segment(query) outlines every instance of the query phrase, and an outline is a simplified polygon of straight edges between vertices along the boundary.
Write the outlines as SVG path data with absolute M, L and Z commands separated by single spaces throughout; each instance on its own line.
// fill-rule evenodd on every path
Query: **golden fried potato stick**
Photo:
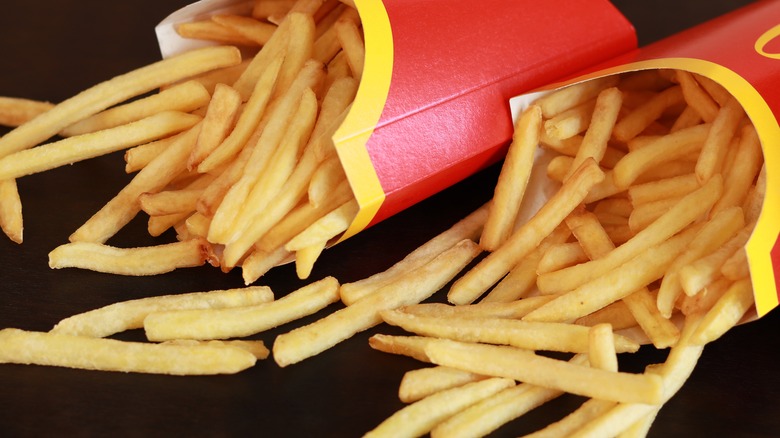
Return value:
M 686 319 L 680 339 L 676 345 L 672 347 L 667 357 L 666 362 L 655 368 L 649 368 L 644 374 L 655 374 L 663 378 L 663 394 L 660 402 L 655 405 L 636 403 L 620 403 L 616 406 L 582 427 L 571 435 L 581 438 L 607 436 L 617 436 L 624 430 L 629 428 L 638 421 L 658 411 L 662 405 L 678 392 L 693 371 L 704 348 L 691 342 L 691 337 L 698 324 L 698 317 Z
M 429 262 L 397 278 L 393 282 L 386 284 L 380 289 L 345 308 L 337 311 L 315 322 L 278 336 L 274 342 L 273 351 L 274 357 L 278 365 L 284 367 L 315 355 L 361 331 L 365 330 L 382 322 L 380 311 L 387 310 L 421 302 L 440 289 L 464 268 L 481 251 L 473 241 L 464 240 L 441 254 Z
M 358 22 L 354 17 L 345 16 L 339 18 L 334 25 L 337 38 L 346 56 L 353 77 L 360 79 L 362 75 L 365 58 L 365 49 L 361 31 Z
M 683 93 L 681 87 L 677 86 L 672 86 L 658 93 L 643 104 L 631 111 L 615 124 L 613 135 L 619 141 L 626 142 L 632 139 L 641 133 L 660 117 L 667 109 L 673 106 L 684 102 Z
M 3 231 L 13 242 L 21 244 L 23 240 L 23 227 L 22 206 L 18 191 L 17 185 L 15 180 L 0 180 L 0 227 Z
M 567 175 L 567 179 L 587 158 L 593 158 L 597 163 L 601 163 L 607 151 L 608 143 L 612 135 L 622 104 L 622 92 L 616 88 L 612 87 L 601 91 L 597 96 L 593 114 L 580 146 Z
M 438 425 L 431 432 L 432 438 L 446 437 L 457 438 L 463 438 L 475 436 L 485 436 L 507 423 L 563 394 L 560 390 L 536 386 L 526 383 L 522 383 L 515 386 L 508 388 L 469 407 L 459 412 Z M 587 365 L 587 355 L 576 355 L 569 360 L 572 364 Z
M 443 391 L 406 406 L 386 419 L 375 428 L 363 435 L 367 438 L 409 436 L 423 436 L 439 423 L 459 411 L 516 384 L 512 379 L 490 378 Z
M 422 399 L 428 396 L 447 389 L 458 387 L 470 383 L 486 379 L 488 377 L 448 367 L 436 366 L 407 371 L 404 375 L 399 386 L 399 399 L 405 403 L 412 403 Z
M 555 323 L 536 323 L 506 318 L 468 318 L 435 316 L 437 317 L 420 316 L 395 310 L 381 312 L 382 319 L 389 324 L 400 327 L 417 335 L 468 342 L 475 342 L 500 345 L 508 345 L 529 350 L 555 351 L 577 353 L 585 353 L 589 351 L 589 328 L 573 324 Z M 620 352 L 636 352 L 639 348 L 639 344 L 617 334 L 614 338 L 614 349 Z
M 622 372 L 612 372 L 570 363 L 565 361 L 537 355 L 533 352 L 513 347 L 487 345 L 446 340 L 434 340 L 424 350 L 433 363 L 490 376 L 504 377 L 545 387 L 562 390 L 569 393 L 612 401 L 654 404 L 661 401 L 663 394 L 663 381 L 659 376 L 647 373 L 641 374 Z
M 693 172 L 688 174 L 666 178 L 641 184 L 636 184 L 629 187 L 627 193 L 631 203 L 635 208 L 643 204 L 669 198 L 685 195 L 700 187 L 700 185 Z
M 565 226 L 559 226 L 538 245 L 532 252 L 521 259 L 480 301 L 482 303 L 507 303 L 522 299 L 526 297 L 535 290 L 539 264 L 547 249 L 556 244 L 563 242 L 569 238 L 571 234 Z
M 166 341 L 160 344 L 165 345 L 196 346 L 202 345 L 209 346 L 222 346 L 242 349 L 252 354 L 256 359 L 263 360 L 268 358 L 270 354 L 270 350 L 267 348 L 262 340 L 230 340 L 226 341 L 218 340 L 201 341 L 195 340 L 188 340 L 176 340 Z
M 267 164 L 261 169 L 253 165 L 256 161 L 254 153 L 245 167 L 244 174 L 228 192 L 216 212 L 209 233 L 210 241 L 230 244 L 231 239 L 249 226 L 255 216 L 262 213 L 268 203 L 272 201 L 280 189 L 293 173 L 299 157 L 313 129 L 318 111 L 317 98 L 313 90 L 307 88 L 300 93 L 298 107 L 285 117 L 289 117 L 290 121 L 283 136 L 277 140 L 271 156 L 267 158 Z M 223 225 L 229 227 L 224 231 L 228 238 L 220 240 Z M 262 149 L 265 135 L 262 135 L 256 151 Z M 237 214 L 230 218 L 222 216 L 236 210 Z M 274 129 L 270 125 L 265 129 Z M 219 220 L 224 222 L 213 223 Z
M 232 27 L 229 27 L 209 19 L 182 23 L 175 26 L 176 33 L 183 38 L 204 40 L 211 41 L 226 45 L 247 46 L 257 46 L 258 44 L 253 40 L 245 36 Z
M 17 127 L 25 123 L 41 114 L 53 108 L 54 104 L 46 102 L 23 98 L 9 97 L 0 97 L 0 125 L 10 127 Z
M 54 269 L 69 268 L 79 268 L 108 273 L 137 276 L 154 275 L 168 272 L 180 268 L 202 266 L 209 256 L 208 243 L 200 238 L 146 247 L 126 248 L 119 248 L 91 242 L 76 242 L 60 245 L 49 253 L 49 267 Z
M 513 138 L 506 155 L 494 190 L 494 194 L 490 209 L 479 243 L 486 251 L 494 251 L 500 247 L 512 233 L 530 177 L 536 151 L 540 140 L 542 121 L 542 113 L 540 107 L 532 105 L 521 114 L 515 124 Z
M 202 173 L 209 172 L 225 164 L 237 155 L 250 139 L 266 113 L 268 105 L 275 88 L 276 81 L 284 59 L 280 56 L 269 63 L 266 69 L 258 79 L 232 130 L 219 146 L 214 150 L 198 164 L 198 171 Z
M 741 131 L 740 139 L 729 171 L 725 174 L 723 195 L 713 207 L 710 214 L 713 215 L 722 210 L 732 206 L 741 206 L 745 202 L 752 184 L 756 179 L 761 170 L 763 162 L 763 155 L 759 138 L 753 125 L 746 125 Z
M 106 371 L 182 375 L 200 375 L 231 374 L 239 372 L 253 366 L 257 360 L 255 356 L 244 349 L 225 345 L 168 345 L 137 342 L 127 342 L 105 338 L 95 338 L 46 332 L 34 332 L 8 328 L 0 331 L 0 363 L 10 363 L 31 364 Z
M 560 113 L 553 117 L 544 121 L 544 135 L 547 137 L 556 141 L 562 141 L 573 137 L 584 131 L 589 125 L 595 106 L 595 99 L 591 99 L 565 111 Z
M 252 287 L 157 296 L 119 302 L 65 318 L 59 322 L 52 328 L 51 332 L 72 335 L 92 337 L 107 337 L 124 331 L 143 327 L 144 318 L 151 313 L 174 309 L 217 308 L 249 306 L 274 300 L 273 292 L 266 286 L 250 286 Z
M 604 174 L 594 160 L 588 159 L 531 219 L 516 230 L 505 244 L 485 258 L 454 283 L 448 294 L 448 299 L 454 304 L 466 304 L 474 301 L 509 272 L 522 258 L 532 252 L 565 218 L 572 211 L 582 202 L 591 187 L 604 179 Z
M 700 184 L 704 183 L 716 173 L 721 173 L 724 166 L 728 148 L 745 114 L 741 105 L 737 99 L 733 98 L 726 105 L 721 108 L 712 123 L 711 128 L 698 156 L 695 173 Z
M 368 295 L 402 275 L 423 265 L 464 239 L 476 240 L 481 232 L 488 213 L 489 203 L 483 205 L 444 231 L 420 246 L 386 270 L 360 280 L 342 284 L 340 290 L 341 299 L 345 304 L 350 305 L 363 297 Z
M 106 108 L 164 85 L 208 71 L 241 63 L 241 53 L 234 47 L 222 46 L 198 49 L 186 52 L 151 64 L 113 78 L 85 90 L 61 103 L 27 123 L 11 131 L 0 139 L 0 156 L 5 156 L 11 153 L 32 147 L 59 133 L 63 129 Z
M 225 84 L 216 84 L 214 92 L 208 104 L 196 145 L 188 160 L 188 169 L 194 169 L 214 150 L 220 145 L 232 130 L 240 109 L 241 97 L 233 88 Z
M 88 242 L 103 243 L 118 232 L 123 227 L 140 211 L 140 204 L 138 200 L 141 194 L 149 192 L 156 192 L 167 186 L 173 179 L 186 169 L 186 161 L 195 143 L 199 130 L 199 124 L 187 131 L 178 135 L 175 141 L 171 144 L 140 171 L 135 176 L 122 190 L 72 234 L 69 239 L 72 242 Z
M 628 241 L 606 255 L 594 260 L 557 271 L 540 275 L 537 283 L 540 290 L 546 293 L 559 293 L 571 291 L 584 283 L 604 274 L 677 233 L 704 215 L 719 197 L 722 192 L 722 178 L 715 176 L 706 185 L 686 196 L 665 214 L 641 231 Z
M 442 303 L 423 303 L 404 307 L 399 309 L 405 313 L 419 316 L 440 317 L 483 318 L 505 318 L 518 319 L 545 303 L 555 298 L 555 295 L 540 295 L 507 302 L 486 302 L 482 299 L 479 303 L 455 306 Z
M 695 295 L 705 288 L 709 284 L 716 280 L 721 274 L 720 270 L 725 262 L 737 251 L 742 251 L 744 247 L 747 243 L 753 231 L 755 224 L 748 224 L 719 247 L 712 252 L 680 268 L 679 273 L 679 280 L 686 295 L 691 296 Z
M 522 319 L 529 321 L 538 321 L 559 322 L 572 321 L 605 307 L 613 302 L 621 299 L 661 278 L 674 259 L 692 240 L 697 227 L 692 227 L 674 236 L 643 250 L 640 254 L 594 277 L 579 286 L 531 312 Z M 599 259 L 575 266 L 581 266 L 607 259 L 608 255 Z M 614 254 L 616 250 L 608 254 Z
M 719 111 L 719 106 L 712 98 L 699 84 L 692 73 L 685 71 L 679 70 L 675 72 L 675 76 L 680 85 L 686 101 L 690 106 L 694 107 L 704 121 L 710 123 L 714 121 Z
M 209 240 L 213 243 L 226 243 L 242 233 L 256 213 L 265 211 L 268 200 L 264 199 L 263 206 L 246 202 L 257 180 L 264 172 L 278 146 L 285 136 L 287 126 L 293 122 L 292 116 L 300 105 L 300 101 L 306 90 L 312 88 L 321 80 L 323 73 L 321 64 L 311 61 L 299 74 L 298 79 L 275 105 L 270 109 L 269 118 L 243 170 L 242 176 L 229 190 L 215 212 L 209 232 Z M 306 128 L 302 124 L 300 131 Z
M 588 358 L 591 366 L 596 368 L 614 372 L 618 372 L 617 352 L 615 346 L 615 335 L 610 324 L 597 324 L 589 328 L 588 335 L 589 339 L 588 350 Z
M 125 151 L 124 158 L 126 163 L 125 168 L 125 172 L 129 174 L 139 171 L 150 162 L 171 144 L 176 139 L 176 135 L 141 145 L 133 147 Z
M 628 153 L 625 157 L 616 164 L 613 170 L 613 177 L 616 186 L 621 189 L 626 189 L 648 170 L 679 159 L 687 154 L 700 150 L 709 133 L 711 124 L 701 124 L 660 137 L 650 144 L 644 147 Z
M 752 284 L 750 278 L 744 278 L 733 283 L 728 289 L 717 301 L 714 305 L 703 317 L 695 333 L 692 335 L 691 342 L 697 345 L 703 345 L 716 340 L 740 322 L 747 313 L 754 305 L 754 300 Z
M 573 107 L 590 100 L 594 99 L 602 90 L 617 85 L 618 81 L 618 76 L 611 75 L 583 82 L 565 87 L 550 93 L 537 99 L 534 104 L 539 106 L 545 119 L 549 119 Z
M 128 124 L 67 138 L 33 148 L 20 151 L 0 158 L 0 180 L 14 179 L 117 151 L 172 135 L 191 128 L 201 120 L 200 116 L 174 111 L 165 111 Z
M 745 225 L 742 209 L 736 206 L 718 213 L 705 223 L 697 235 L 688 246 L 672 263 L 661 281 L 656 305 L 660 312 L 667 318 L 671 317 L 676 301 L 684 291 L 679 279 L 679 272 L 681 268 L 715 251 L 741 230 Z
M 356 201 L 353 199 L 338 207 L 338 208 L 323 216 L 294 237 L 284 247 L 291 252 L 298 251 L 312 245 L 316 245 L 322 242 L 327 242 L 345 231 L 351 223 L 359 208 Z
M 394 336 L 381 334 L 377 334 L 369 338 L 369 346 L 376 350 L 392 354 L 408 356 L 422 362 L 431 362 L 424 351 L 426 345 L 435 340 L 433 338 L 420 336 Z
M 542 429 L 530 434 L 524 435 L 524 438 L 552 438 L 557 437 L 570 436 L 577 431 L 584 425 L 603 414 L 617 405 L 615 401 L 602 400 L 591 398 L 583 403 L 581 406 L 561 419 L 548 425 Z
M 238 338 L 256 334 L 315 313 L 338 300 L 338 281 L 332 277 L 328 277 L 307 285 L 273 301 L 252 305 L 197 309 L 173 310 L 150 313 L 144 320 L 143 325 L 147 338 L 152 341 L 160 341 L 176 339 L 195 339 L 200 340 Z
M 209 17 L 216 23 L 231 29 L 238 34 L 260 46 L 262 46 L 268 42 L 273 34 L 276 30 L 277 26 L 269 23 L 263 22 L 253 18 L 239 15 L 221 14 Z
M 80 121 L 64 129 L 60 134 L 67 137 L 98 131 L 123 125 L 166 111 L 172 111 L 189 112 L 194 111 L 207 105 L 211 97 L 210 93 L 200 82 L 189 80 L 164 89 L 155 94 L 107 109 Z

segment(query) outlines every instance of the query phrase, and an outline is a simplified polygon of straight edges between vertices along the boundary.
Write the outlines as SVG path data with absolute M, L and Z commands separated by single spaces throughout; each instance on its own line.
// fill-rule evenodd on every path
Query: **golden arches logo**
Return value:
M 761 55 L 768 58 L 775 59 L 780 59 L 780 53 L 770 53 L 765 50 L 766 46 L 774 39 L 780 36 L 780 25 L 776 25 L 763 34 L 759 37 L 755 44 L 755 50 Z

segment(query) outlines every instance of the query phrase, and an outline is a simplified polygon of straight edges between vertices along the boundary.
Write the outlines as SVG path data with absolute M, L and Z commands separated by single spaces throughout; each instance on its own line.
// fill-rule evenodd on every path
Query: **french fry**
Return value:
M 530 434 L 526 435 L 527 438 L 549 438 L 563 436 L 570 436 L 580 429 L 584 425 L 613 408 L 618 404 L 612 401 L 602 400 L 592 398 L 586 401 L 578 408 L 560 420 L 550 424 L 542 429 Z
M 237 64 L 241 61 L 240 53 L 235 47 L 223 46 L 198 49 L 165 59 L 113 78 L 92 87 L 58 104 L 53 108 L 25 124 L 11 131 L 0 139 L 0 156 L 5 156 L 11 153 L 30 148 L 55 135 L 68 126 L 113 105 L 167 84 L 208 71 Z
M 206 345 L 167 345 L 136 342 L 125 342 L 113 339 L 85 337 L 54 333 L 26 331 L 8 328 L 0 331 L 0 362 L 43 365 L 106 371 L 183 375 L 233 374 L 253 366 L 257 360 L 255 356 L 244 349 L 223 345 L 214 346 Z
M 529 321 L 571 321 L 604 307 L 613 302 L 623 298 L 635 291 L 648 285 L 661 277 L 673 260 L 693 238 L 696 228 L 692 228 L 674 236 L 645 250 L 640 254 L 612 269 L 600 276 L 595 276 L 589 281 L 529 313 L 523 319 Z M 607 260 L 608 255 L 597 260 Z
M 399 386 L 399 399 L 405 403 L 413 403 L 435 393 L 485 379 L 487 377 L 447 367 L 434 366 L 409 371 L 405 373 Z
M 338 19 L 334 25 L 337 38 L 344 51 L 353 76 L 358 79 L 361 78 L 363 71 L 363 65 L 365 61 L 365 51 L 361 33 L 358 24 L 355 20 L 345 16 Z
M 199 239 L 183 241 L 147 247 L 125 248 L 112 247 L 100 243 L 86 242 L 76 242 L 60 245 L 49 253 L 49 267 L 54 269 L 69 268 L 79 268 L 115 274 L 140 276 L 161 274 L 180 268 L 201 266 L 206 262 L 208 255 L 208 247 L 206 241 Z
M 747 242 L 752 232 L 752 225 L 747 225 L 715 251 L 695 261 L 680 268 L 679 277 L 683 290 L 688 296 L 693 296 L 719 276 L 721 267 L 735 252 L 742 249 Z
M 346 230 L 357 212 L 358 208 L 357 202 L 353 199 L 341 205 L 341 206 L 320 218 L 290 240 L 285 246 L 287 250 L 293 252 L 323 242 L 327 242 Z
M 659 138 L 651 144 L 643 148 L 628 153 L 613 169 L 613 176 L 616 186 L 622 189 L 627 189 L 643 173 L 654 167 L 676 160 L 689 153 L 700 150 L 704 141 L 710 130 L 710 124 L 700 124 Z
M 617 352 L 615 348 L 615 336 L 610 324 L 597 324 L 589 328 L 588 335 L 588 356 L 591 367 L 616 372 L 618 371 Z
M 480 238 L 480 244 L 486 251 L 494 251 L 507 239 L 513 230 L 520 207 L 531 173 L 534 156 L 539 142 L 542 120 L 542 112 L 538 106 L 531 106 L 524 111 L 516 122 L 512 141 L 510 145 L 495 187 L 489 215 Z
M 485 204 L 444 231 L 417 248 L 401 260 L 386 270 L 363 279 L 341 285 L 340 291 L 341 299 L 345 304 L 350 305 L 359 299 L 370 294 L 404 273 L 415 269 L 423 265 L 464 239 L 476 240 L 487 217 L 489 204 Z
M 683 102 L 683 93 L 681 87 L 674 86 L 666 89 L 660 92 L 643 104 L 633 110 L 616 123 L 613 134 L 618 141 L 627 142 L 642 132 L 661 116 L 668 108 Z
M 455 304 L 464 304 L 472 302 L 510 271 L 511 267 L 517 264 L 520 259 L 531 252 L 551 231 L 561 223 L 564 219 L 585 197 L 590 187 L 602 180 L 605 176 L 592 159 L 584 162 L 578 171 L 569 178 L 555 195 L 525 224 L 515 231 L 506 243 L 497 250 L 491 253 L 454 283 L 448 294 L 448 299 Z
M 40 114 L 49 110 L 54 106 L 54 104 L 30 99 L 10 97 L 0 97 L 0 126 L 17 127 L 27 122 L 36 117 Z
M 606 76 L 601 78 L 588 81 L 562 88 L 537 99 L 535 102 L 540 108 L 544 117 L 548 119 L 553 117 L 575 106 L 595 98 L 602 90 L 613 86 L 617 84 L 618 80 L 618 76 Z
M 703 345 L 716 340 L 737 324 L 754 304 L 753 299 L 753 291 L 750 279 L 743 279 L 735 282 L 715 304 L 702 319 L 696 331 L 692 336 L 691 342 L 698 345 Z
M 530 297 L 507 302 L 486 302 L 483 300 L 475 304 L 455 306 L 441 303 L 423 303 L 404 307 L 399 310 L 412 315 L 436 317 L 487 318 L 505 318 L 518 319 L 539 306 L 555 298 L 553 295 L 539 295 L 541 296 Z
M 244 36 L 244 35 L 232 28 L 208 19 L 178 24 L 176 27 L 176 31 L 182 38 L 205 40 L 216 42 L 227 45 L 250 46 L 258 45 L 256 42 Z
M 418 336 L 393 336 L 380 334 L 376 334 L 369 338 L 369 346 L 374 349 L 392 354 L 407 356 L 423 362 L 430 362 L 424 351 L 426 345 L 434 341 L 433 338 Z
M 247 306 L 272 301 L 274 297 L 273 292 L 266 286 L 252 286 L 245 288 L 155 296 L 120 302 L 68 317 L 60 321 L 52 328 L 51 332 L 77 336 L 98 337 L 107 337 L 124 331 L 143 327 L 144 318 L 149 314 L 171 309 L 218 308 Z
M 484 436 L 497 429 L 502 425 L 521 416 L 526 413 L 563 394 L 560 390 L 536 386 L 526 383 L 522 383 L 506 389 L 471 406 L 457 413 L 434 428 L 431 432 L 431 437 L 457 437 Z M 575 355 L 569 361 L 574 364 L 587 365 L 587 355 Z
M 13 242 L 21 244 L 23 240 L 23 227 L 22 206 L 18 191 L 17 185 L 15 180 L 0 180 L 0 227 L 3 231 Z
M 540 350 L 579 353 L 586 353 L 589 349 L 589 328 L 572 324 L 544 323 L 531 323 L 524 321 L 505 318 L 484 318 L 432 317 L 420 316 L 397 311 L 384 311 L 380 313 L 385 322 L 402 328 L 418 335 L 468 342 L 476 342 L 501 345 L 508 345 L 529 350 Z M 620 352 L 632 352 L 638 350 L 639 345 L 621 336 L 616 336 L 614 348 Z
M 153 312 L 144 317 L 143 325 L 147 338 L 152 341 L 160 341 L 176 339 L 193 339 L 200 340 L 238 338 L 253 335 L 317 312 L 338 300 L 338 281 L 332 277 L 326 277 L 325 279 L 312 283 L 273 301 L 254 305 L 224 307 L 220 308 L 174 310 Z
M 504 377 L 545 387 L 563 390 L 570 393 L 613 401 L 655 404 L 661 400 L 663 393 L 663 381 L 659 376 L 650 374 L 617 373 L 569 363 L 564 361 L 537 355 L 530 351 L 511 347 L 464 343 L 448 340 L 438 340 L 426 346 L 425 352 L 433 363 L 491 376 Z
M 479 249 L 475 243 L 469 240 L 464 240 L 427 263 L 385 285 L 380 289 L 345 308 L 337 311 L 315 322 L 278 336 L 274 342 L 273 351 L 274 357 L 278 365 L 284 367 L 315 355 L 361 331 L 365 330 L 382 322 L 379 312 L 419 302 L 427 298 L 446 284 L 472 260 L 479 253 Z
M 683 252 L 675 259 L 662 280 L 657 298 L 657 308 L 667 318 L 671 317 L 676 300 L 683 292 L 682 286 L 679 280 L 679 270 L 684 266 L 714 251 L 744 227 L 744 219 L 740 208 L 736 207 L 724 210 L 712 217 L 702 228 L 698 234 Z
M 483 297 L 480 302 L 485 303 L 511 302 L 526 297 L 536 289 L 536 281 L 538 274 L 539 263 L 547 250 L 554 245 L 562 242 L 569 238 L 570 233 L 565 226 L 559 226 L 549 235 L 529 254 L 524 257 Z
M 714 121 L 717 116 L 719 108 L 717 104 L 707 92 L 703 90 L 692 74 L 686 71 L 679 70 L 674 74 L 679 83 L 684 95 L 686 103 L 695 108 L 704 121 L 709 123 Z
M 723 195 L 712 208 L 711 215 L 731 206 L 741 206 L 746 198 L 753 181 L 757 178 L 762 166 L 762 156 L 761 145 L 754 127 L 747 124 L 741 131 L 740 141 L 737 147 L 730 171 L 726 174 Z
M 275 25 L 257 20 L 251 17 L 236 15 L 219 14 L 211 17 L 211 20 L 218 24 L 233 30 L 238 34 L 260 46 L 264 45 L 269 41 L 276 29 Z
M 215 340 L 206 341 L 190 340 L 172 340 L 161 343 L 163 345 L 197 346 L 201 345 L 212 346 L 222 346 L 242 349 L 252 354 L 256 359 L 261 360 L 267 359 L 270 354 L 270 350 L 265 345 L 263 341 L 259 340 L 231 340 L 227 341 Z
M 62 130 L 61 135 L 68 137 L 104 130 L 137 121 L 165 111 L 191 112 L 207 105 L 211 97 L 210 93 L 201 83 L 191 80 L 171 86 L 149 96 L 107 109 L 80 121 Z
M 236 155 L 247 142 L 264 115 L 275 86 L 276 81 L 284 58 L 279 57 L 271 61 L 255 85 L 247 102 L 237 120 L 233 129 L 218 147 L 214 150 L 198 164 L 198 172 L 205 173 L 211 171 L 224 164 Z
M 100 131 L 67 138 L 34 148 L 17 152 L 0 159 L 0 180 L 13 179 L 106 154 L 133 146 L 145 143 L 189 129 L 200 121 L 200 117 L 191 114 L 179 112 L 163 112 L 138 121 Z
M 188 169 L 194 169 L 215 149 L 221 144 L 233 127 L 241 102 L 241 97 L 233 88 L 225 84 L 217 84 L 207 109 L 196 144 L 188 160 Z
M 605 156 L 609 140 L 612 135 L 622 102 L 622 93 L 616 88 L 612 87 L 601 91 L 596 99 L 595 105 L 591 120 L 580 146 L 568 173 L 567 178 L 588 158 L 592 158 L 599 164 Z
M 710 131 L 701 149 L 696 165 L 696 175 L 701 185 L 708 180 L 716 173 L 720 172 L 724 164 L 727 148 L 736 132 L 744 114 L 743 110 L 740 103 L 736 99 L 732 98 L 729 102 L 718 111 L 718 114 L 713 121 Z
M 686 196 L 670 210 L 634 236 L 633 238 L 605 256 L 595 260 L 539 276 L 538 284 L 539 288 L 547 293 L 558 293 L 573 290 L 578 286 L 605 273 L 653 246 L 676 234 L 702 216 L 715 203 L 722 191 L 722 182 L 720 176 L 710 180 L 706 185 Z
M 595 99 L 584 102 L 557 115 L 545 121 L 544 126 L 545 135 L 550 138 L 559 141 L 568 139 L 584 131 L 590 123 L 595 105 Z
M 371 437 L 421 436 L 427 433 L 439 423 L 453 414 L 467 407 L 504 389 L 516 385 L 511 379 L 493 378 L 467 384 L 440 392 L 409 405 L 387 418 L 375 428 L 368 432 L 363 436 Z
M 117 195 L 72 234 L 69 238 L 71 242 L 89 242 L 102 243 L 115 234 L 134 217 L 141 210 L 137 199 L 142 193 L 155 192 L 164 187 L 186 168 L 186 160 L 194 146 L 199 130 L 198 124 L 181 135 L 167 148 L 151 162 L 140 171 L 136 175 Z

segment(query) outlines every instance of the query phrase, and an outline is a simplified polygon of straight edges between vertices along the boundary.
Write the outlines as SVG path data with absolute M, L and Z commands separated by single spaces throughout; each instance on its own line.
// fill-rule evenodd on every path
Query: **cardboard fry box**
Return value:
M 746 248 L 755 297 L 757 314 L 762 316 L 778 305 L 780 298 L 780 164 L 780 130 L 777 123 L 780 112 L 780 22 L 780 1 L 766 1 L 753 4 L 655 43 L 621 55 L 604 63 L 593 65 L 569 79 L 511 99 L 510 105 L 515 116 L 539 95 L 563 86 L 609 75 L 646 69 L 680 69 L 705 76 L 721 84 L 740 102 L 754 125 L 761 141 L 766 169 L 766 191 L 762 212 Z M 544 198 L 543 186 L 534 186 L 535 198 Z
M 334 137 L 336 148 L 361 208 L 357 217 L 342 240 L 416 203 L 503 158 L 513 130 L 510 110 L 506 104 L 511 97 L 567 76 L 586 67 L 636 48 L 634 28 L 608 0 L 550 0 L 542 2 L 529 0 L 430 0 L 413 2 L 396 0 L 355 0 L 362 21 L 366 52 L 363 77 L 351 111 Z M 208 0 L 195 3 L 176 12 L 159 24 L 156 30 L 164 57 L 205 43 L 181 39 L 175 32 L 175 24 L 204 18 L 217 13 L 245 13 L 251 9 L 251 1 Z

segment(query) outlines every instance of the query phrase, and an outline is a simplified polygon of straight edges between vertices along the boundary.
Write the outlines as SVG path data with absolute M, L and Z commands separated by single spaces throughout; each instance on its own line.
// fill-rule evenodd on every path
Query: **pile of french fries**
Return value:
M 17 178 L 116 151 L 125 150 L 126 172 L 136 174 L 129 184 L 69 237 L 70 242 L 51 251 L 49 263 L 52 268 L 74 267 L 128 275 L 153 275 L 179 268 L 210 263 L 226 271 L 240 265 L 246 284 L 251 284 L 275 266 L 294 258 L 299 278 L 308 278 L 315 262 L 325 247 L 345 231 L 359 210 L 331 140 L 355 97 L 363 66 L 364 46 L 358 13 L 350 1 L 301 0 L 297 1 L 258 1 L 249 15 L 219 15 L 176 27 L 182 37 L 209 41 L 217 45 L 186 52 L 103 82 L 57 105 L 17 98 L 0 99 L 0 123 L 18 127 L 0 139 L 0 225 L 13 242 L 22 242 L 21 202 L 14 182 Z M 178 242 L 150 248 L 115 248 L 105 244 L 141 211 L 149 215 L 148 231 L 154 237 L 174 228 Z M 55 134 L 62 139 L 41 145 Z
M 738 101 L 716 82 L 686 71 L 648 70 L 594 79 L 562 88 L 540 98 L 520 113 L 492 200 L 385 271 L 349 284 L 328 276 L 275 300 L 271 290 L 261 286 L 126 301 L 66 318 L 47 333 L 0 329 L 0 361 L 120 371 L 189 374 L 232 373 L 270 356 L 283 368 L 310 358 L 361 332 L 384 323 L 401 327 L 409 336 L 374 334 L 369 345 L 376 350 L 413 357 L 426 365 L 403 376 L 398 397 L 408 405 L 365 434 L 369 436 L 483 436 L 566 392 L 587 398 L 580 408 L 531 436 L 645 436 L 658 412 L 688 378 L 705 346 L 753 315 L 753 291 L 744 247 L 761 213 L 766 181 L 761 143 Z M 149 275 L 208 262 L 227 270 L 240 265 L 247 285 L 294 254 L 299 277 L 307 278 L 319 253 L 347 227 L 358 209 L 330 139 L 354 99 L 364 57 L 358 15 L 350 2 L 258 0 L 251 17 L 219 16 L 178 27 L 182 36 L 218 41 L 219 45 L 182 54 L 99 85 L 57 105 L 14 99 L 0 100 L 0 121 L 20 127 L 0 139 L 0 222 L 11 239 L 21 242 L 21 210 L 14 178 L 127 147 L 127 172 L 138 172 L 128 186 L 50 255 L 51 267 L 77 267 L 129 275 Z M 104 243 L 141 210 L 149 214 L 149 230 L 154 236 L 174 227 L 179 241 L 148 248 L 113 248 Z M 554 155 L 545 169 L 558 188 L 528 220 L 519 219 L 535 157 L 541 153 Z M 637 374 L 620 370 L 618 355 L 636 352 L 643 343 L 670 350 L 666 361 Z M 342 305 L 322 318 L 275 337 L 271 350 L 248 337 L 322 311 L 339 301 Z M 130 343 L 110 339 L 115 333 L 142 328 L 150 342 Z M 259 48 L 251 60 L 243 61 L 236 46 Z M 159 93 L 124 104 L 120 102 L 160 87 Z M 64 139 L 37 146 L 58 133 Z M 446 298 L 428 300 L 446 289 Z

